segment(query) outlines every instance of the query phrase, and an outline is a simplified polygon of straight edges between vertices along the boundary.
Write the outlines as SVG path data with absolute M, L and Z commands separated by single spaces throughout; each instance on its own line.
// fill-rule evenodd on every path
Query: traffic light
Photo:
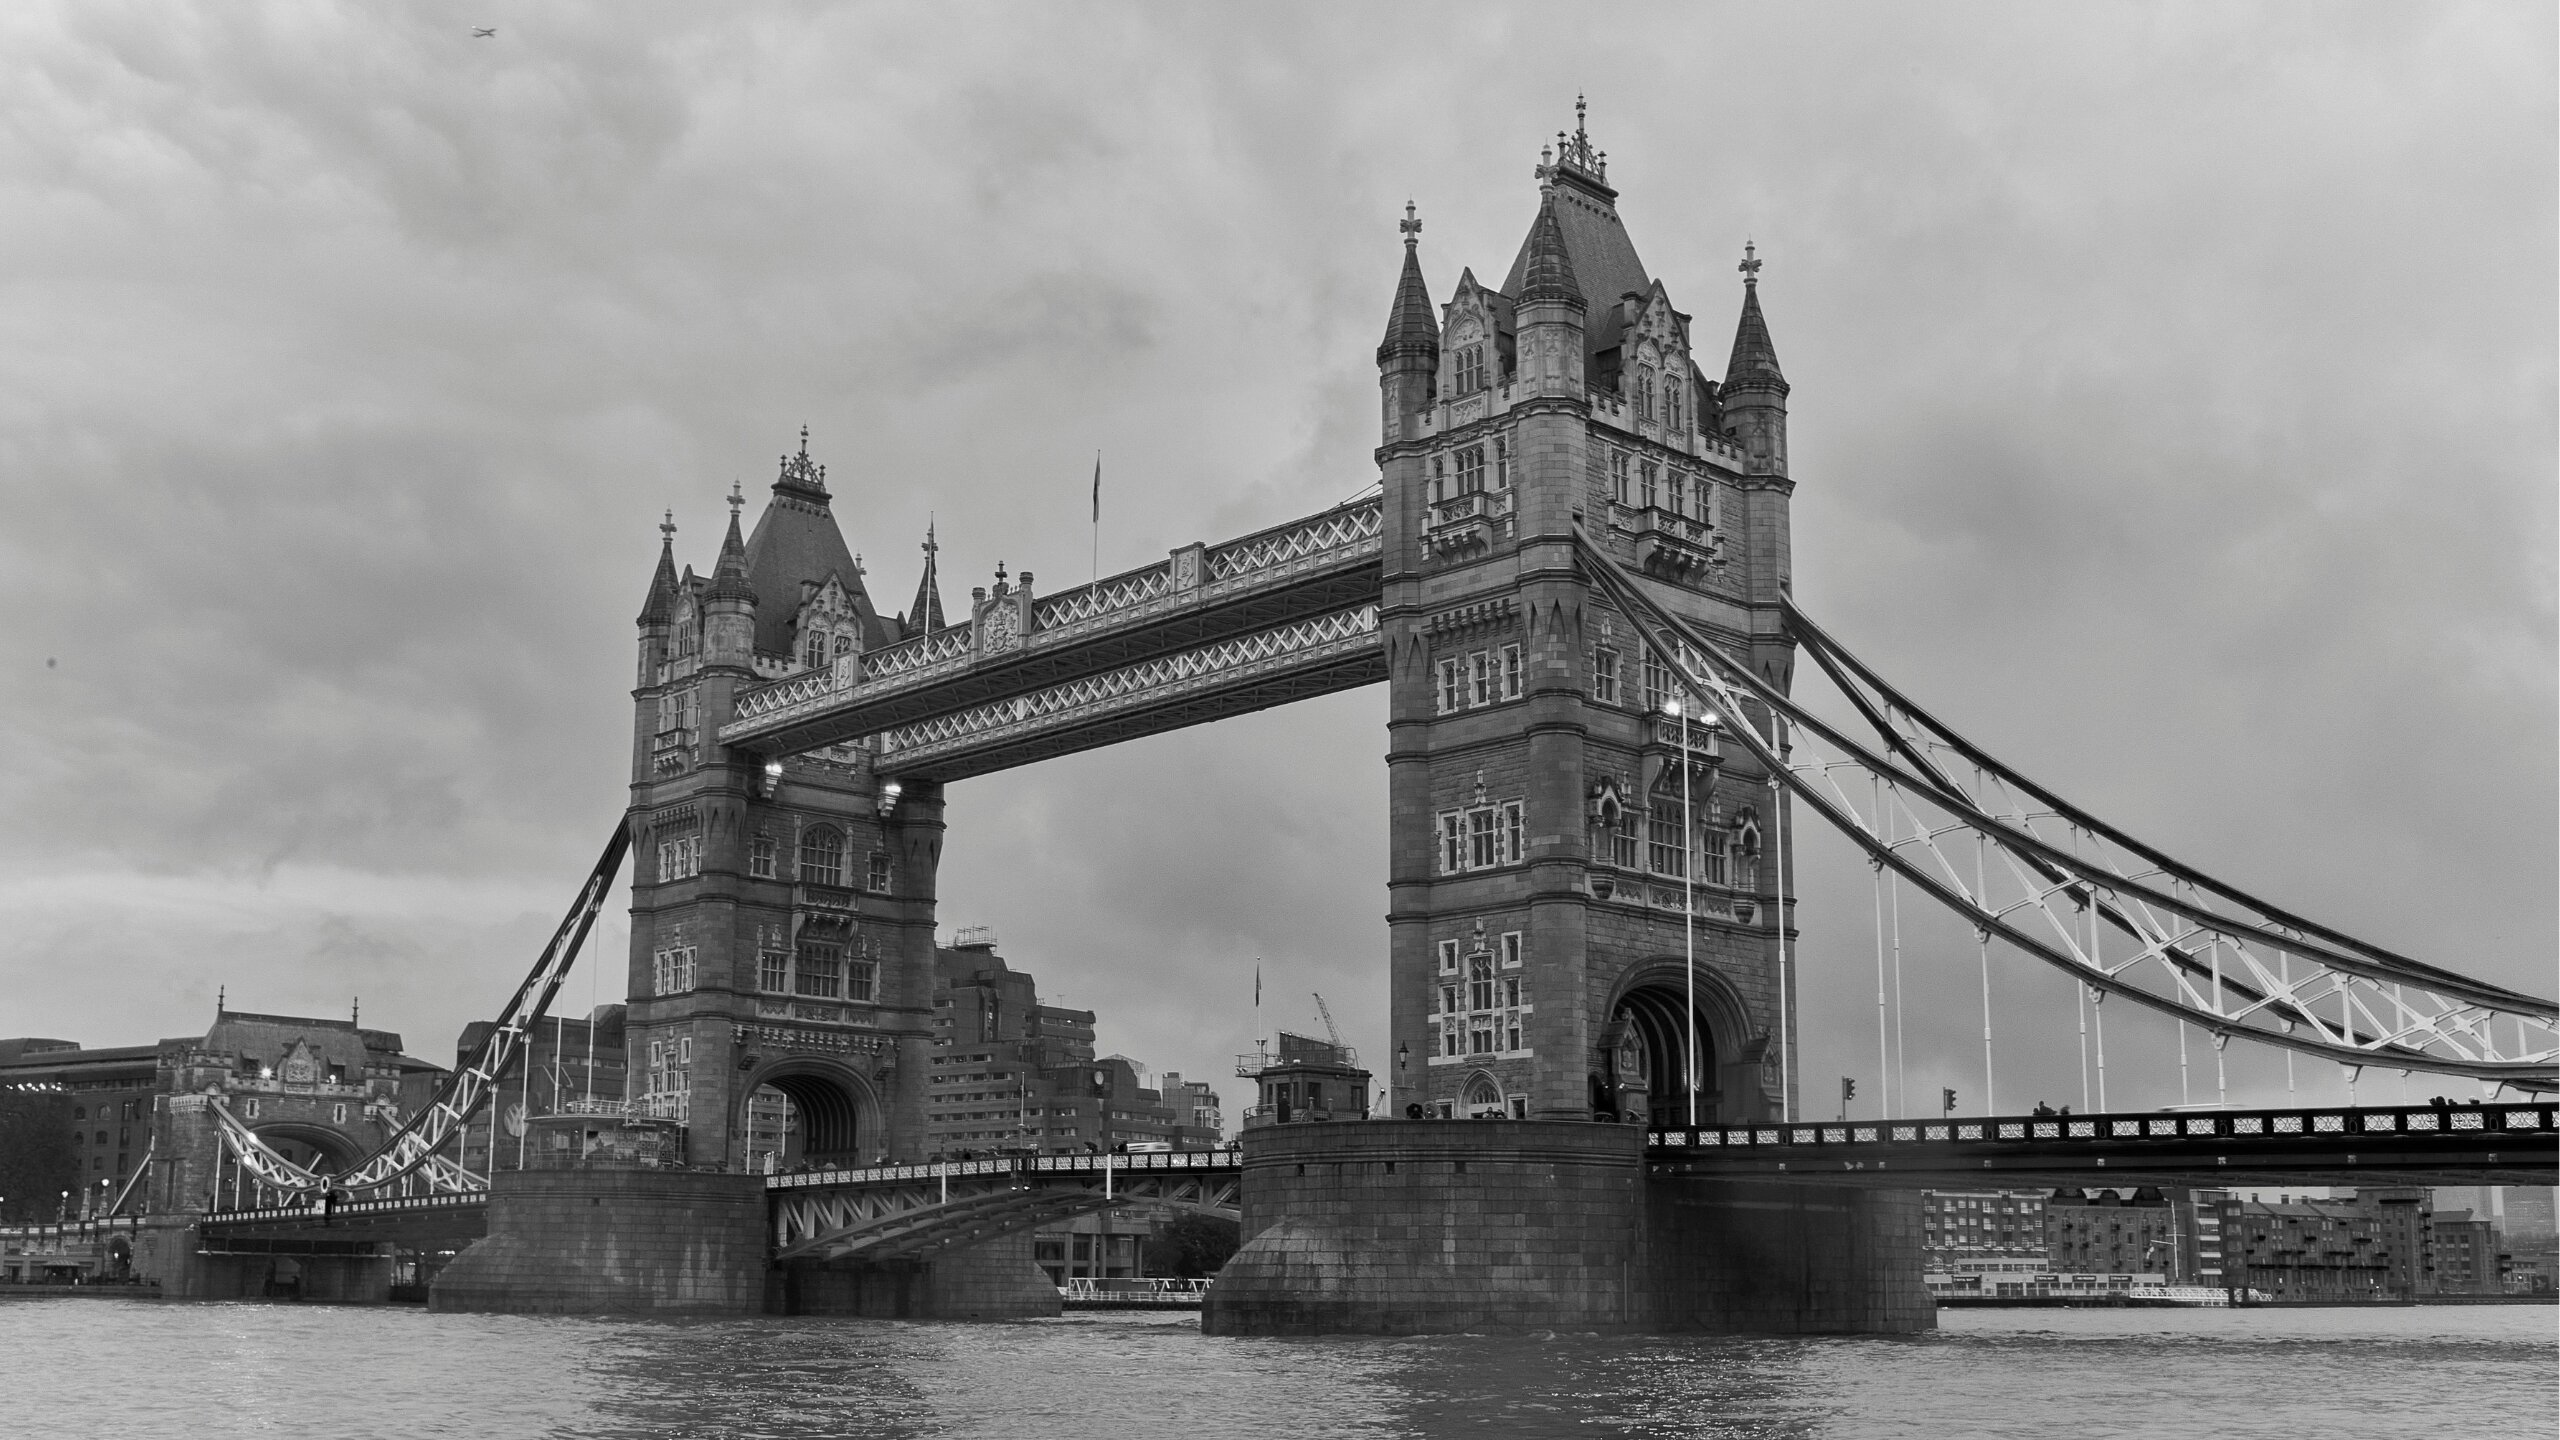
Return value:
M 1943 1088 L 1942 1093 L 1942 1114 L 1952 1114 L 1957 1105 L 1957 1092 L 1952 1088 Z
M 1842 1077 L 1840 1083 L 1840 1091 L 1841 1105 L 1840 1118 L 1845 1121 L 1849 1104 L 1856 1092 L 1855 1079 L 1848 1077 Z

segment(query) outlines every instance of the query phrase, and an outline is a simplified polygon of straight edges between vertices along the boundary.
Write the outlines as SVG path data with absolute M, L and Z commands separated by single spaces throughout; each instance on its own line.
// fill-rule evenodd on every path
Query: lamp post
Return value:
M 1389 1109 L 1391 1118 L 1402 1115 L 1402 1110 L 1398 1107 L 1397 1099 L 1405 1085 L 1405 1075 L 1409 1061 L 1409 1046 L 1400 1040 L 1396 1053 L 1396 1078 L 1395 1093 L 1390 1094 Z
M 1695 1009 L 1694 904 L 1694 833 L 1691 814 L 1691 774 L 1688 725 L 1682 700 L 1674 695 L 1665 700 L 1663 708 L 1679 727 L 1682 812 L 1682 866 L 1684 913 L 1684 1028 L 1685 1034 L 1684 1081 L 1687 1092 L 1687 1127 L 1697 1128 L 1699 1079 L 1696 1063 L 1697 1042 Z

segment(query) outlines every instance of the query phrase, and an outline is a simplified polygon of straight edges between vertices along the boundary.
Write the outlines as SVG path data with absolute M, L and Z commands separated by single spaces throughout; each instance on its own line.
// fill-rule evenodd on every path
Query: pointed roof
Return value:
M 933 523 L 929 521 L 927 541 L 922 546 L 925 562 L 913 605 L 907 615 L 907 624 L 911 633 L 926 633 L 948 627 L 938 588 L 938 544 Z
M 823 468 L 809 459 L 805 426 L 799 454 L 784 457 L 770 499 L 745 544 L 746 576 L 756 594 L 769 599 L 756 611 L 755 646 L 763 654 L 786 655 L 793 651 L 793 628 L 804 583 L 822 585 L 832 577 L 843 587 L 861 621 L 865 650 L 885 644 L 887 636 L 862 580 L 862 574 L 833 516 Z
M 1578 97 L 1576 131 L 1559 135 L 1556 147 L 1544 152 L 1537 172 L 1553 210 L 1569 268 L 1587 301 L 1606 306 L 1629 292 L 1647 292 L 1649 273 L 1636 253 L 1614 206 L 1618 192 L 1605 183 L 1605 153 L 1594 148 L 1584 126 L 1584 104 Z M 1532 252 L 1545 218 L 1533 224 L 1502 287 L 1503 293 L 1525 299 L 1523 288 Z
M 1580 307 L 1585 304 L 1584 292 L 1579 285 L 1558 218 L 1554 190 L 1549 188 L 1518 263 L 1516 287 L 1508 287 L 1518 303 L 1563 302 Z
M 707 601 L 743 600 L 750 606 L 756 605 L 759 597 L 756 588 L 750 583 L 746 548 L 741 536 L 739 516 L 744 497 L 734 489 L 730 499 L 730 519 L 714 573 L 704 597 Z
M 676 604 L 677 586 L 672 550 L 672 540 L 675 530 L 670 509 L 662 523 L 662 548 L 643 606 L 636 623 L 642 626 L 672 623 Z
M 1756 273 L 1762 264 L 1753 254 L 1754 247 L 1746 245 L 1746 258 L 1741 267 L 1746 277 L 1746 291 L 1724 386 L 1728 392 L 1738 385 L 1774 388 L 1782 392 L 1787 388 L 1756 293 Z
M 1404 234 L 1405 259 L 1377 358 L 1382 363 L 1398 354 L 1436 354 L 1440 337 L 1433 309 L 1418 261 L 1418 234 L 1422 223 L 1415 217 L 1413 203 L 1408 201 L 1406 218 L 1399 225 Z

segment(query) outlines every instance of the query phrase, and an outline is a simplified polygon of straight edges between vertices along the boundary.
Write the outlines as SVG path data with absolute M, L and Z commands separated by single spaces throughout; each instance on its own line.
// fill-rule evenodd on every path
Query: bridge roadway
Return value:
M 1894 1189 L 2172 1185 L 2198 1188 L 2269 1185 L 2551 1185 L 2560 1181 L 2560 1138 L 2551 1101 L 2509 1103 L 2002 1117 L 1975 1120 L 1819 1122 L 1652 1131 L 1646 1149 L 1649 1173 L 1660 1178 L 1750 1179 Z
M 2536 1101 L 2455 1105 L 2192 1111 L 1934 1120 L 1825 1121 L 1655 1130 L 1645 1136 L 1648 1174 L 1659 1181 L 1730 1179 L 1895 1189 L 2000 1187 L 2560 1184 L 2560 1105 Z M 1099 1156 L 1034 1156 L 801 1172 L 766 1177 L 776 1260 L 917 1258 L 1126 1203 L 1162 1204 L 1236 1217 L 1244 1178 L 1238 1149 Z M 412 1248 L 456 1244 L 486 1233 L 485 1195 L 442 1194 L 340 1202 L 326 1212 L 307 1206 L 211 1212 L 199 1221 L 208 1253 L 296 1253 L 302 1245 L 391 1242 Z M 0 1239 L 21 1240 L 67 1227 L 0 1228 Z

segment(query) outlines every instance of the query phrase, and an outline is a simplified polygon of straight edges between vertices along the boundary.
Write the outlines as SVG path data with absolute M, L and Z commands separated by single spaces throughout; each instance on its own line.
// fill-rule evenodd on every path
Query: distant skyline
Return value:
M 906 605 L 934 522 L 948 603 L 1004 563 L 1054 589 L 1087 577 L 1096 450 L 1104 573 L 1323 508 L 1374 481 L 1375 370 L 1409 198 L 1435 300 L 1467 269 L 1498 283 L 1535 209 L 1535 157 L 1585 93 L 1631 235 L 1721 373 L 1749 240 L 1791 397 L 1797 599 L 1924 703 L 2075 801 L 2269 899 L 2428 961 L 2549 995 L 2560 945 L 2560 700 L 2556 700 L 2556 25 L 2547 5 L 1954 5 L 1284 8 L 555 5 L 511 13 L 483 40 L 449 7 L 122 9 L 53 2 L 0 14 L 0 450 L 0 719 L 0 1031 L 119 1045 L 203 1030 L 220 986 L 249 1011 L 364 1016 L 439 1061 L 529 965 L 626 799 L 632 624 L 670 507 L 681 561 L 708 569 L 733 481 L 755 498 L 804 423 L 879 602 Z M 942 927 L 987 923 L 1049 1001 L 1098 1012 L 1097 1046 L 1245 1094 L 1231 1058 L 1282 1027 L 1321 1035 L 1317 990 L 1381 1073 L 1386 993 L 1384 695 L 1371 689 L 952 786 Z M 1806 1105 L 1850 1075 L 1877 1097 L 1870 883 L 1845 846 L 1808 833 L 1801 858 Z M 1904 897 L 1911 1093 L 1982 1103 L 1971 940 Z M 2070 982 L 2010 957 L 1998 969 L 2002 1107 L 2081 1102 Z M 2111 1014 L 2109 1092 L 2118 1109 L 2180 1102 L 2172 1028 Z M 616 903 L 563 1007 L 619 999 L 627 926 Z M 2281 1099 L 2283 1061 L 2233 1049 L 2235 1095 Z M 2300 1063 L 2299 1094 L 2342 1095 L 2337 1067 Z M 2195 1043 L 2191 1098 L 2212 1098 L 2210 1047 Z

